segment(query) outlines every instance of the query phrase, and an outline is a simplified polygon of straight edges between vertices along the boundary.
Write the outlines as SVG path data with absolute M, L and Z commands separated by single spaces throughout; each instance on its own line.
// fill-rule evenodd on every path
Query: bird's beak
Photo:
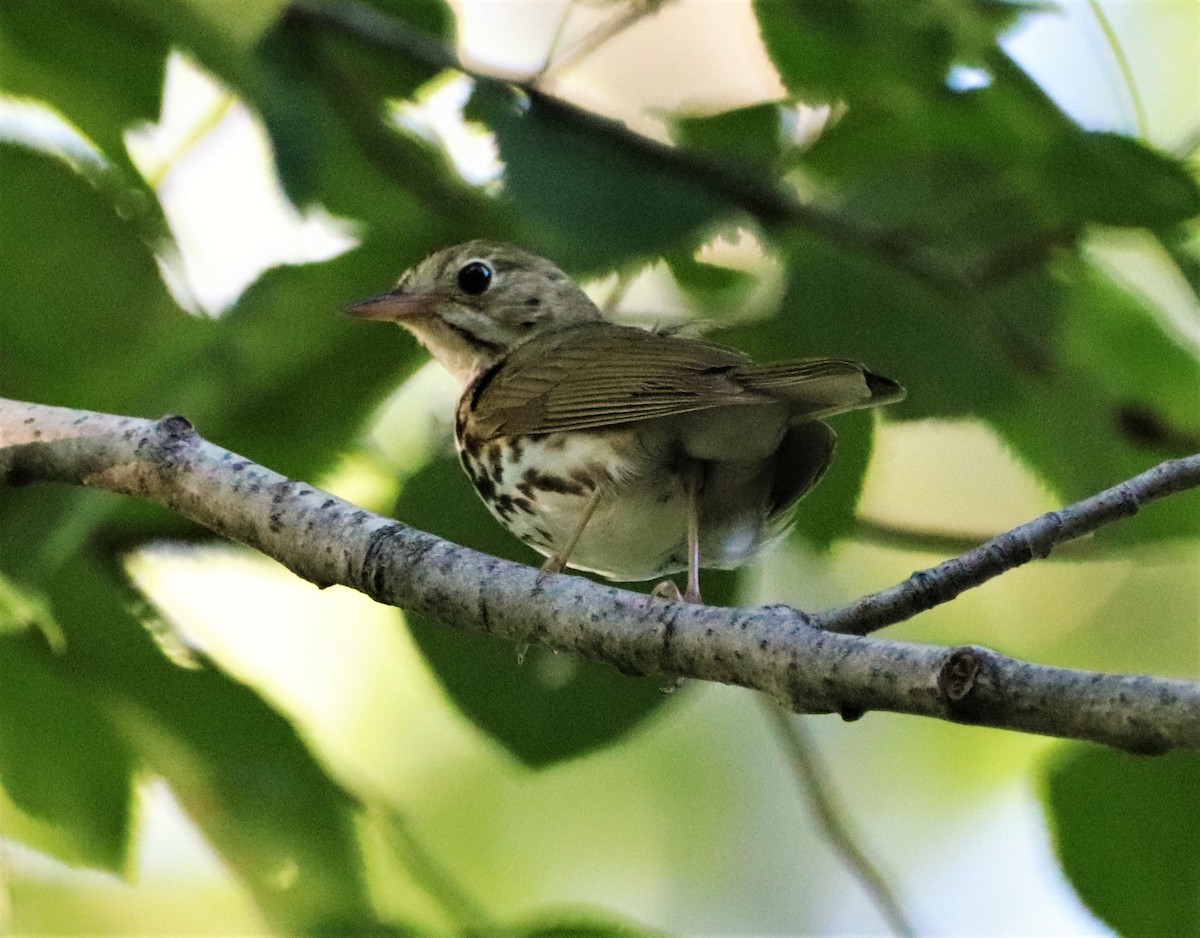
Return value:
M 369 320 L 402 322 L 430 315 L 435 312 L 445 298 L 442 294 L 432 291 L 405 291 L 399 288 L 355 303 L 345 308 L 345 313 L 351 317 Z

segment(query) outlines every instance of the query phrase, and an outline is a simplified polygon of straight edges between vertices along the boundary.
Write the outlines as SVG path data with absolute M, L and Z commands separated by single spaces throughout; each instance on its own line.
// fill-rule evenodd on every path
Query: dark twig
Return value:
M 635 132 L 622 123 L 603 117 L 538 89 L 536 76 L 485 73 L 469 68 L 445 44 L 413 31 L 405 24 L 355 0 L 296 0 L 289 8 L 289 15 L 324 25 L 353 39 L 435 69 L 455 69 L 478 82 L 515 90 L 534 108 L 565 127 L 574 127 L 594 137 L 597 147 L 612 147 L 693 183 L 756 217 L 763 225 L 795 224 L 838 246 L 875 257 L 948 295 L 962 295 L 973 287 L 973 276 L 916 239 L 799 198 L 793 190 L 774 179 L 741 167 L 730 167 L 689 150 L 673 147 Z

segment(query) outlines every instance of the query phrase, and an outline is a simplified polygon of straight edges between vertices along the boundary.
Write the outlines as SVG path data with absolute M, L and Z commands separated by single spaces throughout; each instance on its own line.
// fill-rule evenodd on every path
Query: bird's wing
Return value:
M 731 377 L 749 391 L 767 395 L 787 403 L 792 423 L 802 419 L 816 419 L 867 407 L 886 405 L 904 399 L 905 390 L 895 381 L 869 371 L 862 364 L 842 359 L 814 359 L 810 360 L 791 360 L 764 364 L 750 363 L 734 371 Z
M 742 353 L 709 343 L 605 323 L 579 325 L 536 338 L 515 348 L 500 364 L 476 383 L 473 392 L 473 430 L 485 437 L 590 429 L 680 414 L 721 406 L 770 401 L 770 396 L 747 390 L 728 376 L 733 369 L 751 363 Z
M 841 410 L 863 405 L 854 402 L 869 394 L 861 365 L 830 360 L 758 366 L 738 351 L 708 342 L 596 322 L 546 334 L 517 348 L 472 387 L 471 431 L 485 439 L 500 436 L 590 429 L 720 408 L 785 403 L 789 412 L 831 413 L 831 402 L 842 401 Z M 811 382 L 816 390 L 806 396 L 803 387 Z

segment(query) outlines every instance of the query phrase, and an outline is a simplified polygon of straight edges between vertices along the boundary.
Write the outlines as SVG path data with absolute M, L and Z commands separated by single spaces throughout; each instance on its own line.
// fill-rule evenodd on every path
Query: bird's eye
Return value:
M 468 295 L 476 296 L 485 292 L 492 282 L 493 274 L 491 267 L 480 261 L 472 261 L 461 268 L 457 276 L 457 282 L 460 289 Z

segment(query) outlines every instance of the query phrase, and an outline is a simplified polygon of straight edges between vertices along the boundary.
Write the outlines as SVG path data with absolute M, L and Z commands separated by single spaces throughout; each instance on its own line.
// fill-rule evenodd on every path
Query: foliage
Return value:
M 1161 244 L 1197 290 L 1195 225 L 1200 193 L 1186 165 L 1137 141 L 1072 123 L 1006 55 L 997 37 L 1023 13 L 1019 3 L 920 0 L 895 4 L 758 1 L 754 11 L 790 98 L 711 115 L 675 114 L 669 146 L 534 91 L 480 78 L 465 114 L 494 135 L 504 167 L 502 195 L 460 180 L 439 148 L 384 117 L 450 66 L 453 17 L 441 0 L 373 0 L 349 28 L 332 5 L 156 3 L 139 0 L 10 0 L 0 7 L 0 92 L 46 103 L 88 139 L 93 158 L 0 140 L 0 395 L 118 413 L 185 413 L 209 438 L 283 472 L 311 479 L 330 469 L 389 389 L 421 360 L 414 349 L 332 315 L 438 245 L 481 235 L 519 239 L 579 274 L 635 270 L 661 257 L 699 306 L 745 291 L 744 274 L 697 262 L 696 251 L 715 236 L 750 230 L 782 265 L 786 284 L 779 314 L 732 331 L 728 339 L 765 358 L 820 353 L 860 358 L 911 389 L 893 419 L 983 419 L 1060 500 L 1071 501 L 1192 448 L 1200 437 L 1200 362 L 1168 333 L 1153 307 L 1091 262 L 1082 241 L 1098 225 L 1141 230 Z M 137 780 L 159 775 L 280 931 L 384 930 L 362 869 L 354 800 L 272 705 L 215 665 L 185 671 L 162 656 L 135 615 L 115 559 L 152 539 L 203 536 L 165 513 L 89 492 L 0 488 L 0 781 L 15 810 L 4 831 L 67 862 L 121 872 L 129 857 Z M 164 284 L 158 263 L 173 253 L 157 196 L 127 157 L 124 131 L 155 118 L 169 49 L 200 62 L 254 109 L 268 131 L 281 184 L 297 205 L 319 204 L 356 224 L 359 246 L 332 261 L 269 270 L 218 320 L 185 313 Z M 1198 791 L 1195 759 L 1145 764 L 1080 752 L 1051 769 L 1047 800 L 1067 874 L 1106 921 L 1138 933 L 1183 934 L 1182 895 L 1194 895 L 1199 862 L 1183 811 L 1168 840 L 1138 839 L 1168 817 L 1144 786 Z M 531 766 L 546 765 L 616 741 L 664 703 L 659 687 L 579 663 L 552 685 L 536 660 L 517 669 L 514 652 L 411 621 L 412 633 L 461 710 Z M 508 553 L 446 458 L 416 469 L 403 487 L 397 517 L 479 548 Z M 813 498 L 796 536 L 825 548 L 849 532 L 871 447 L 872 421 L 861 414 L 843 421 L 839 468 Z M 1200 499 L 1195 493 L 1113 530 L 1113 538 L 1149 543 L 1197 535 Z M 789 143 L 785 117 L 798 101 L 834 103 L 840 115 L 809 148 Z M 1179 882 L 1124 887 L 1145 909 L 1114 901 L 1113 870 L 1144 869 L 1153 846 Z M 946 75 L 963 64 L 986 71 L 984 87 L 955 91 Z M 576 934 L 637 933 L 601 923 L 569 928 Z M 297 873 L 281 891 L 278 870 L 290 863 Z M 739 587 L 733 576 L 719 588 L 731 603 Z

